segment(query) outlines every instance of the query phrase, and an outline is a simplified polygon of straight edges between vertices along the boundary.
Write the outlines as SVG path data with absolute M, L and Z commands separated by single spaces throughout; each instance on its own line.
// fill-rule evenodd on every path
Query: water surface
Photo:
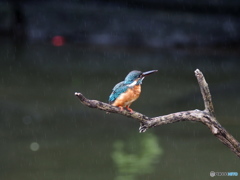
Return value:
M 124 180 L 145 179 L 210 179 L 209 171 L 224 172 L 232 171 L 240 173 L 239 160 L 233 153 L 211 134 L 207 127 L 199 123 L 184 122 L 157 127 L 149 130 L 143 134 L 138 133 L 139 124 L 134 120 L 120 115 L 110 114 L 83 106 L 75 96 L 74 92 L 82 92 L 86 97 L 107 102 L 111 90 L 116 83 L 123 80 L 128 72 L 134 69 L 145 71 L 158 68 L 159 72 L 144 79 L 141 97 L 132 105 L 133 109 L 151 117 L 179 111 L 204 108 L 199 88 L 193 71 L 198 68 L 204 73 L 211 90 L 218 121 L 236 138 L 240 141 L 240 124 L 238 114 L 240 102 L 239 90 L 240 91 L 239 53 L 210 50 L 157 50 L 110 47 L 89 46 L 85 47 L 70 43 L 60 47 L 55 47 L 48 43 L 34 44 L 15 44 L 9 41 L 0 43 L 0 69 L 0 144 L 1 148 L 0 179 L 15 180 L 47 180 L 108 179 Z

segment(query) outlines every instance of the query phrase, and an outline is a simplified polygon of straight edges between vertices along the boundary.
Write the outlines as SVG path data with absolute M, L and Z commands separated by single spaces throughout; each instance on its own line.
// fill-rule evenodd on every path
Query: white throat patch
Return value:
M 137 84 L 137 80 L 135 80 L 135 81 L 128 85 L 126 86 L 131 87 L 132 87 L 136 85 Z
M 139 78 L 130 84 L 126 86 L 131 87 L 132 87 L 136 85 L 139 80 L 143 81 L 142 80 L 146 77 L 141 77 L 143 78 Z M 141 83 L 140 82 L 140 84 L 141 84 Z

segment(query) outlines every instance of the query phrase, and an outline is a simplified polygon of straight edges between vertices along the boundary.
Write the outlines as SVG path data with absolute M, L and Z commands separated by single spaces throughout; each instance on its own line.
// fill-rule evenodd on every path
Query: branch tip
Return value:
M 75 96 L 79 96 L 80 94 L 81 93 L 75 92 Z
M 195 75 L 196 76 L 203 76 L 202 72 L 198 69 L 197 69 L 194 71 Z
M 195 73 L 196 73 L 201 70 L 197 69 L 196 68 Z

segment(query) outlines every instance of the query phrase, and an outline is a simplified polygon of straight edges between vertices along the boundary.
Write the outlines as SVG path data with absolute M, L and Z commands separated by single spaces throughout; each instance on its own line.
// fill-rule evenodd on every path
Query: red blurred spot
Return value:
M 52 44 L 55 46 L 62 46 L 65 42 L 65 41 L 64 37 L 60 36 L 54 36 L 52 39 Z

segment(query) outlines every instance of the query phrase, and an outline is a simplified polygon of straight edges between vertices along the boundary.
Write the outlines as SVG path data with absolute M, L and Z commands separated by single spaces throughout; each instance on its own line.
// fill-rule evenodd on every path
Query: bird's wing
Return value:
M 119 82 L 118 84 L 116 84 L 112 90 L 113 90 L 113 92 L 119 88 L 120 88 L 124 85 L 124 81 Z
M 123 81 L 119 83 L 114 86 L 113 91 L 110 95 L 109 98 L 109 103 L 111 104 L 119 97 L 121 93 L 125 92 L 127 90 L 127 86 L 125 84 L 124 86 L 124 81 Z

